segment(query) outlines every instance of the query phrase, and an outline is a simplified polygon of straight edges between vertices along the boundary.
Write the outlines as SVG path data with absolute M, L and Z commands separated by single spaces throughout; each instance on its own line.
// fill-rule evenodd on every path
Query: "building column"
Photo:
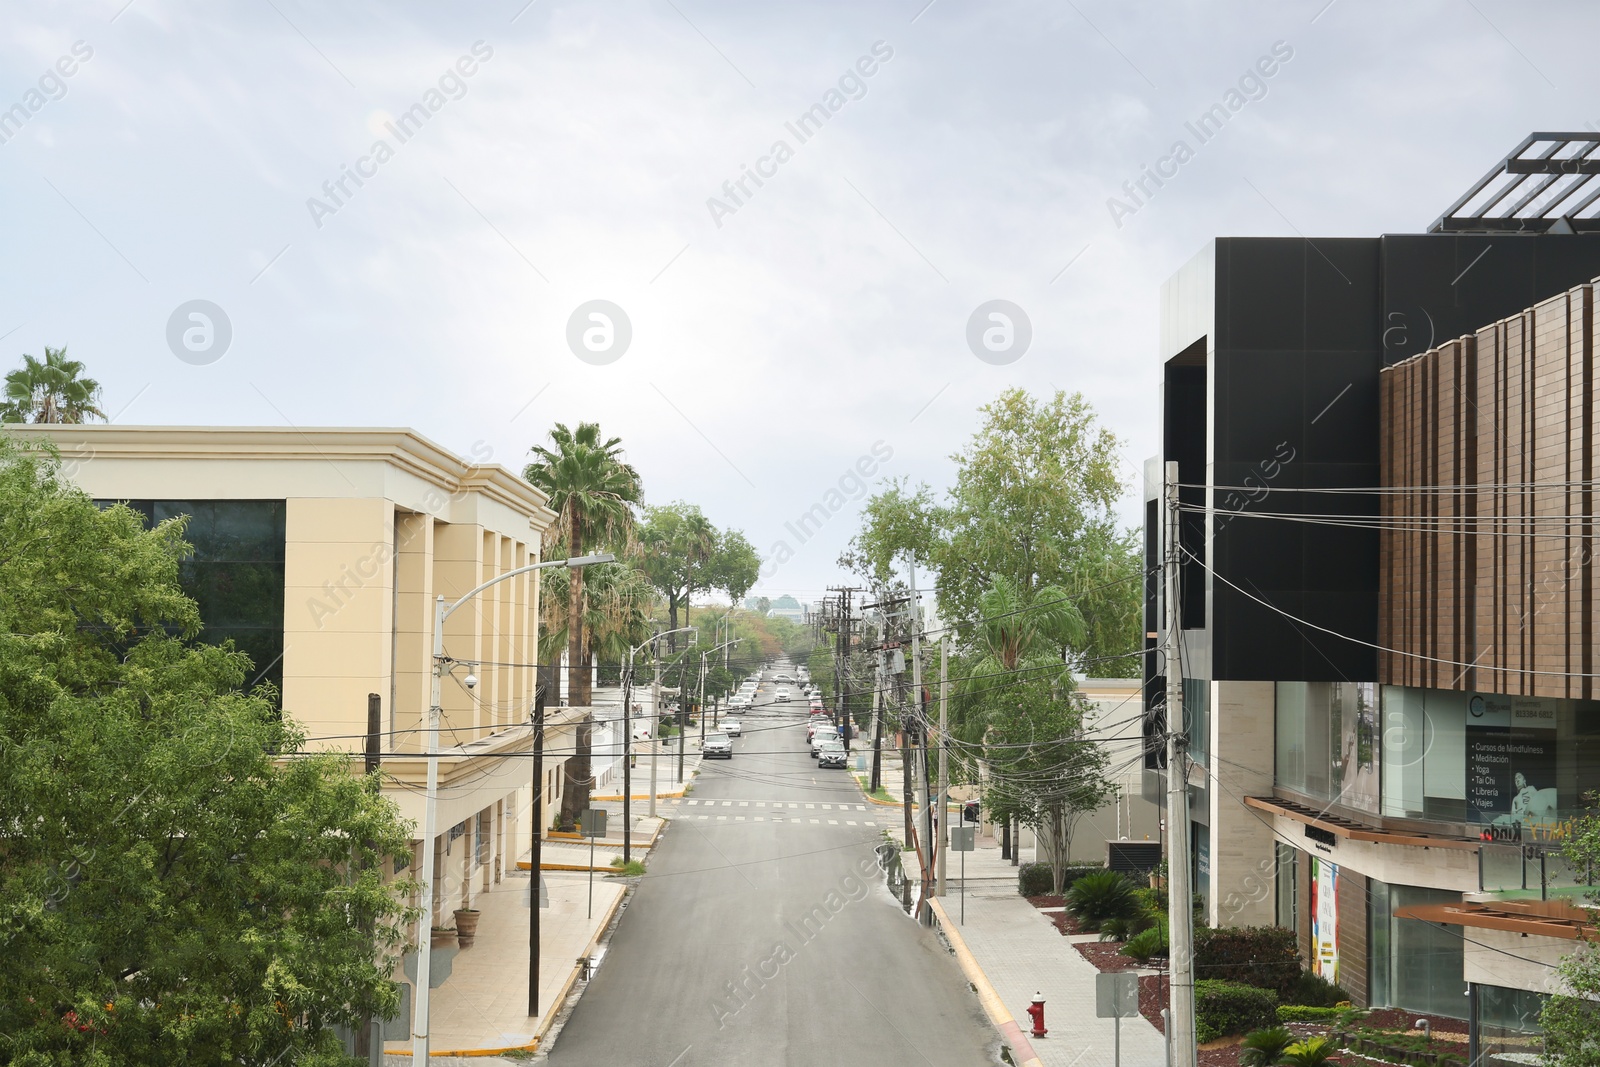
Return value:
M 1275 685 L 1271 682 L 1212 681 L 1210 685 L 1212 710 L 1208 751 L 1211 891 L 1207 920 L 1214 927 L 1272 925 L 1275 921 L 1276 858 L 1270 817 L 1243 805 L 1244 796 L 1271 794 L 1274 780 L 1275 742 Z

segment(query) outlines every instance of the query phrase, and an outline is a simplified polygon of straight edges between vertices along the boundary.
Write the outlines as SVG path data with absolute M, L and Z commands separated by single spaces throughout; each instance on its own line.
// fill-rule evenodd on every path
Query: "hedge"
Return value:
M 1274 926 L 1212 928 L 1197 930 L 1195 936 L 1195 974 L 1197 979 L 1212 979 L 1242 983 L 1273 991 L 1282 1001 L 1292 1001 L 1301 979 L 1302 970 L 1294 931 Z
M 1196 1037 L 1201 1043 L 1227 1036 L 1244 1034 L 1277 1025 L 1277 997 L 1270 991 L 1246 984 L 1206 978 L 1195 983 Z
M 1334 1022 L 1351 1009 L 1345 1008 L 1281 1004 L 1276 1010 L 1277 1019 L 1280 1023 L 1299 1022 Z
M 1041 862 L 1020 865 L 1018 878 L 1019 894 L 1025 897 L 1053 894 L 1053 878 L 1050 864 Z M 1093 864 L 1073 864 L 1066 867 L 1063 890 L 1063 894 L 1069 890 L 1076 879 L 1084 874 L 1106 869 L 1103 865 Z

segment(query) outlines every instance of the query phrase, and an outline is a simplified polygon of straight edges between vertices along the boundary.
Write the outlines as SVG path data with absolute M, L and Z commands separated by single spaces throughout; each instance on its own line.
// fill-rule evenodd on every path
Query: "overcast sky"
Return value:
M 0 194 L 8 208 L 0 285 L 0 365 L 63 343 L 105 386 L 105 410 L 120 424 L 409 426 L 454 451 L 518 468 L 554 421 L 596 420 L 624 440 L 651 502 L 696 501 L 718 525 L 741 527 L 765 555 L 786 542 L 794 559 L 768 568 L 757 592 L 817 598 L 857 522 L 854 498 L 804 543 L 788 528 L 877 449 L 876 472 L 944 484 L 982 404 L 1006 387 L 1081 390 L 1125 443 L 1131 523 L 1139 461 L 1155 451 L 1159 285 L 1214 235 L 1356 236 L 1421 230 L 1529 131 L 1600 128 L 1592 50 L 1600 15 L 1592 3 L 1436 2 L 879 2 L 769 4 L 668 0 L 325 4 L 299 0 L 8 2 L 0 71 Z M 982 361 L 968 345 L 968 322 L 981 303 L 1010 300 L 1032 324 L 1029 349 L 1009 364 Z M 632 326 L 627 348 L 576 355 L 568 343 L 569 319 L 590 300 L 614 303 Z M 1193 150 L 1160 189 L 1137 204 L 1122 190 L 1184 140 Z M 1227 124 L 1203 144 L 1184 124 L 1232 102 Z M 605 349 L 605 322 L 587 319 L 590 345 Z M 188 318 L 208 300 L 227 320 Z

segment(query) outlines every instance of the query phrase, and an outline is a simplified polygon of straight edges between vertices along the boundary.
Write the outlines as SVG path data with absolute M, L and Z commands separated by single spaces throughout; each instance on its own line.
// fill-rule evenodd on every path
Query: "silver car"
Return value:
M 724 733 L 713 733 L 707 735 L 702 748 L 702 758 L 732 758 L 732 744 L 730 738 Z
M 835 741 L 827 741 L 817 747 L 818 767 L 845 767 L 847 763 L 847 755 L 842 743 Z

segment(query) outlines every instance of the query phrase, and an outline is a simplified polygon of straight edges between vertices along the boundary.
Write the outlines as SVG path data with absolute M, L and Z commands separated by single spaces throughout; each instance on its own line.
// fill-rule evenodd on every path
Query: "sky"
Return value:
M 623 441 L 650 503 L 696 502 L 717 525 L 742 529 L 767 560 L 754 593 L 814 600 L 846 577 L 835 564 L 873 482 L 902 477 L 944 488 L 985 404 L 1006 388 L 1080 391 L 1122 443 L 1132 525 L 1141 460 L 1157 451 L 1159 286 L 1215 236 L 1359 236 L 1422 230 L 1530 131 L 1600 129 L 1595 5 L 1484 0 L 1178 2 L 909 0 L 772 5 L 706 0 L 312 3 L 307 0 L 10 2 L 0 41 L 0 194 L 8 208 L 0 270 L 0 367 L 62 344 L 103 384 L 106 414 L 127 425 L 407 426 L 469 459 L 519 468 L 555 422 L 595 421 Z M 1202 143 L 1188 127 L 1216 104 L 1229 118 Z

